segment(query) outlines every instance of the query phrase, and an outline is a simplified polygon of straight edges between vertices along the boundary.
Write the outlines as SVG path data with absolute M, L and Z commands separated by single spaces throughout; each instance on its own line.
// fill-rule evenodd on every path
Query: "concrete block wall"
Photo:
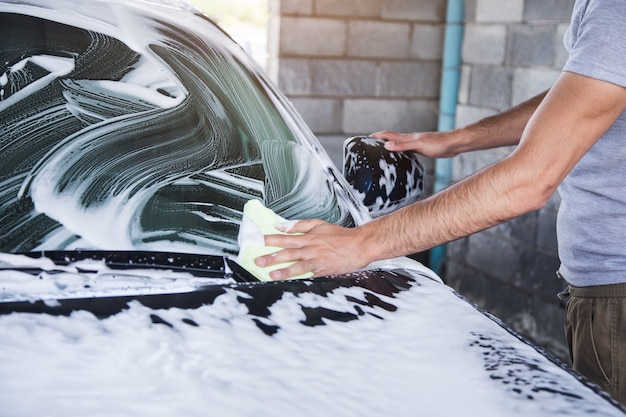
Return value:
M 415 131 L 436 130 L 446 0 L 271 0 L 270 43 L 274 49 L 270 51 L 268 70 L 328 151 L 337 166 L 341 166 L 343 141 L 349 137 L 382 130 Z M 429 167 L 432 161 L 424 161 Z
M 554 275 L 559 265 L 556 242 L 556 214 L 560 199 L 556 193 L 545 208 L 448 245 L 445 278 L 447 282 L 470 299 L 510 324 L 519 331 L 563 357 L 567 351 L 563 333 L 564 310 L 556 296 L 565 284 Z M 463 71 L 456 125 L 461 126 L 509 108 L 549 88 L 559 75 L 566 58 L 563 36 L 568 26 L 574 0 L 467 0 L 466 5 L 466 21 L 463 51 Z M 453 160 L 453 179 L 457 181 L 510 153 L 512 147 L 471 153 L 459 156 Z

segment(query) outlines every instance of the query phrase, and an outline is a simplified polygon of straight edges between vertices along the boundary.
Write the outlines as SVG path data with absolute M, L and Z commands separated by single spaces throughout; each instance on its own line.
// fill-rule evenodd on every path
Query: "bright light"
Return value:
M 268 0 L 191 0 L 191 2 L 220 24 L 220 26 L 230 34 L 259 64 L 264 70 L 267 66 L 267 27 L 269 15 L 268 10 Z

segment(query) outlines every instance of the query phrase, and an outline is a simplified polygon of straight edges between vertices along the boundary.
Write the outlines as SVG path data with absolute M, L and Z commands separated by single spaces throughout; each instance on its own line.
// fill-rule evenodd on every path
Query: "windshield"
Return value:
M 50 9 L 49 0 L 26 4 L 0 3 L 0 252 L 77 249 L 158 250 L 200 253 L 237 253 L 236 240 L 244 202 L 255 197 L 285 218 L 318 218 L 348 226 L 363 221 L 363 215 L 308 129 L 242 51 L 204 16 L 186 9 L 136 1 L 121 12 L 117 2 L 83 1 L 71 11 Z

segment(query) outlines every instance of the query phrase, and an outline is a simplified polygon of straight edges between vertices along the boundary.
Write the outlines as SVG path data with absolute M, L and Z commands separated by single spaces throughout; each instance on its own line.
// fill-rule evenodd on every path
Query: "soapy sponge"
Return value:
M 255 258 L 277 252 L 283 248 L 276 247 L 265 246 L 264 239 L 264 235 L 275 234 L 285 234 L 276 228 L 277 224 L 286 222 L 288 221 L 275 213 L 270 209 L 266 207 L 259 201 L 254 199 L 248 201 L 244 206 L 243 217 L 238 236 L 238 242 L 240 250 L 237 262 L 244 268 L 262 281 L 273 281 L 269 275 L 272 270 L 284 268 L 293 263 L 286 263 L 270 266 L 272 267 L 259 267 L 254 262 Z M 312 277 L 314 274 L 309 272 L 290 279 L 307 278 Z

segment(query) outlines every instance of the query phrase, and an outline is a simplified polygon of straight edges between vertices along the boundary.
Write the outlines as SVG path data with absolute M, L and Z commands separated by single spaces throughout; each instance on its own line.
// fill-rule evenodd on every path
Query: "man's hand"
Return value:
M 359 232 L 355 229 L 346 228 L 319 220 L 302 220 L 297 222 L 288 230 L 281 230 L 291 234 L 285 235 L 265 235 L 265 245 L 270 246 L 281 247 L 285 249 L 270 255 L 258 257 L 255 262 L 258 266 L 266 267 L 285 262 L 297 262 L 286 268 L 272 271 L 269 276 L 275 280 L 280 280 L 308 272 L 313 272 L 315 277 L 334 275 L 352 272 L 369 264 L 364 255 L 366 251 L 360 250 L 357 236 Z
M 427 157 L 438 158 L 444 158 L 456 156 L 458 154 L 452 150 L 451 144 L 458 132 L 429 132 L 407 133 L 400 133 L 392 131 L 382 131 L 369 135 L 372 137 L 385 140 L 385 148 L 391 151 L 397 152 L 404 151 L 413 151 L 421 154 Z
M 465 152 L 514 145 L 518 144 L 522 134 L 530 118 L 548 93 L 546 91 L 504 112 L 481 120 L 464 127 L 445 132 L 434 132 L 400 133 L 392 131 L 373 132 L 370 136 L 387 141 L 386 148 L 391 151 L 414 151 L 431 158 L 450 158 Z

